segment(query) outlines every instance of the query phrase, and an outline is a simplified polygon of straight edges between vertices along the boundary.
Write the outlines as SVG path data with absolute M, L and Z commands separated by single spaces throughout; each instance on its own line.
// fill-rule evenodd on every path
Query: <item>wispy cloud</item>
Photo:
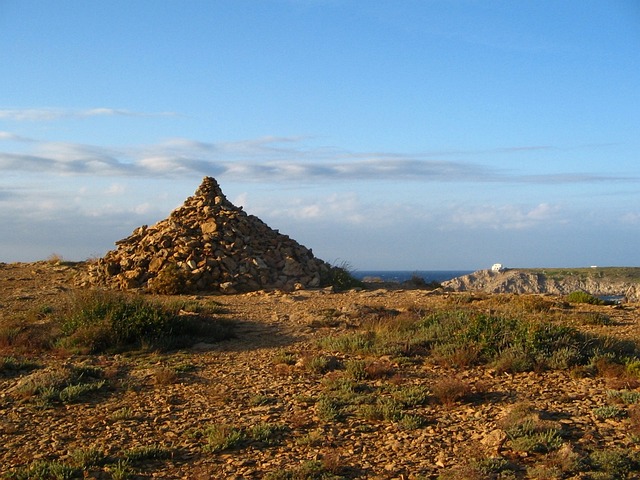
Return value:
M 62 119 L 82 118 L 104 116 L 144 117 L 169 116 L 175 116 L 178 114 L 171 112 L 157 112 L 153 113 L 137 112 L 124 109 L 106 108 L 76 109 L 42 108 L 27 108 L 23 109 L 0 109 L 0 119 L 16 121 L 50 121 Z
M 504 205 L 484 205 L 476 207 L 455 207 L 448 214 L 450 226 L 456 225 L 473 228 L 491 228 L 497 230 L 514 230 L 530 228 L 545 223 L 564 223 L 565 221 L 561 216 L 562 210 L 559 206 L 546 203 L 541 203 L 534 206 L 524 206 L 508 204 Z
M 18 142 L 28 143 L 31 142 L 37 142 L 34 139 L 6 131 L 0 131 L 0 140 Z
M 335 148 L 311 147 L 300 137 L 267 137 L 237 142 L 210 143 L 181 138 L 172 139 L 154 145 L 120 148 L 57 142 L 29 142 L 26 151 L 14 152 L 0 152 L 0 170 L 7 172 L 35 172 L 65 175 L 91 175 L 101 177 L 132 176 L 154 178 L 185 178 L 197 175 L 211 175 L 251 182 L 300 182 L 389 180 L 394 181 L 497 183 L 560 184 L 591 183 L 609 181 L 636 181 L 632 177 L 578 172 L 526 175 L 503 171 L 486 165 L 458 160 L 445 160 L 433 158 L 432 154 L 411 154 L 392 152 L 351 152 Z M 504 149 L 513 152 L 545 147 L 509 147 Z

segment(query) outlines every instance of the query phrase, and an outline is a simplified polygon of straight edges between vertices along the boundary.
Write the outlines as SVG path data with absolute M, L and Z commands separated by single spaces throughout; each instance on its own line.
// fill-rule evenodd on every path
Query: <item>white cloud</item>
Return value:
M 20 135 L 11 132 L 5 131 L 0 131 L 0 140 L 18 142 L 27 143 L 36 141 L 36 140 Z
M 454 207 L 451 213 L 450 222 L 443 222 L 452 226 L 457 225 L 473 228 L 486 228 L 500 230 L 526 229 L 550 222 L 565 222 L 560 216 L 561 210 L 559 206 L 552 205 L 545 203 L 541 203 L 532 207 L 516 205 L 484 205 L 476 207 L 462 206 Z
M 61 175 L 89 175 L 101 177 L 136 176 L 151 178 L 188 178 L 197 175 L 212 175 L 245 182 L 301 182 L 390 180 L 395 181 L 554 184 L 593 183 L 607 181 L 636 181 L 633 177 L 598 175 L 575 172 L 559 174 L 520 175 L 506 173 L 484 165 L 467 162 L 431 159 L 429 155 L 381 152 L 349 152 L 333 149 L 307 147 L 299 138 L 255 138 L 241 142 L 206 143 L 187 139 L 173 139 L 153 145 L 130 147 L 107 147 L 64 142 L 33 142 L 28 144 L 26 152 L 0 152 L 0 170 L 7 172 L 43 172 Z
M 126 187 L 122 184 L 112 183 L 104 192 L 105 194 L 110 196 L 115 195 L 119 196 L 120 195 L 124 194 L 126 191 Z
M 25 109 L 0 109 L 0 119 L 16 121 L 50 121 L 63 119 L 82 118 L 101 116 L 116 116 L 139 117 L 172 116 L 177 115 L 172 112 L 163 112 L 149 113 L 137 112 L 124 109 L 107 108 L 77 109 L 43 108 L 27 108 Z
M 623 224 L 634 225 L 639 225 L 640 223 L 640 212 L 627 212 L 621 216 L 621 221 Z

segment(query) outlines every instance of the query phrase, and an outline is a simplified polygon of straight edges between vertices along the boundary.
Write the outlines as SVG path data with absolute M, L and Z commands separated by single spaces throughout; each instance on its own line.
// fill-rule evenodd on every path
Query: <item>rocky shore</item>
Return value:
M 511 293 L 518 294 L 543 294 L 566 295 L 572 292 L 581 290 L 596 296 L 617 296 L 633 302 L 640 301 L 640 283 L 635 279 L 622 279 L 607 275 L 607 268 L 602 269 L 592 269 L 588 274 L 572 274 L 571 268 L 560 278 L 556 278 L 542 271 L 523 269 L 509 269 L 501 271 L 481 270 L 467 275 L 443 282 L 442 286 L 446 289 L 459 292 Z

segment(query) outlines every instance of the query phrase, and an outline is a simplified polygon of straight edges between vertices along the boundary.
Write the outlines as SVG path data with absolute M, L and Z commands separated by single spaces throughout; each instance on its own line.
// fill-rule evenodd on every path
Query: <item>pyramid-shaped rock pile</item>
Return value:
M 258 218 L 245 212 L 228 201 L 214 178 L 205 177 L 198 190 L 168 217 L 152 226 L 140 226 L 129 237 L 116 242 L 117 249 L 110 251 L 90 268 L 89 282 L 94 285 L 104 285 L 124 289 L 147 287 L 153 291 L 161 291 L 160 284 L 168 279 L 181 279 L 180 291 L 201 291 L 231 293 L 270 289 L 292 290 L 298 288 L 319 287 L 331 268 L 327 263 L 314 257 L 312 251 L 268 226 Z

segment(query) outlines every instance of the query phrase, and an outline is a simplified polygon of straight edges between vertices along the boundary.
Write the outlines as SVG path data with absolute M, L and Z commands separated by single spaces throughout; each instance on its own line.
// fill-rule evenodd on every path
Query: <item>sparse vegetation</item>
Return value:
M 631 474 L 640 471 L 640 455 L 635 451 L 624 449 L 606 449 L 602 450 L 596 450 L 591 453 L 588 458 L 588 463 L 592 471 L 591 478 L 595 478 L 603 480 L 608 479 L 612 480 L 617 479 L 637 478 L 637 476 L 630 477 Z
M 59 403 L 71 403 L 79 401 L 84 398 L 90 393 L 100 390 L 106 385 L 106 380 L 102 379 L 103 374 L 100 369 L 79 365 L 67 365 L 62 367 L 37 371 L 23 378 L 16 387 L 14 395 L 23 398 L 30 399 L 41 407 L 49 407 Z
M 554 422 L 542 419 L 540 413 L 530 404 L 525 403 L 514 406 L 510 413 L 501 421 L 501 427 L 505 432 L 512 448 L 516 451 L 530 453 L 547 453 L 559 449 L 563 443 L 560 425 Z
M 630 303 L 616 307 L 575 303 L 553 296 L 431 293 L 381 289 L 332 294 L 328 291 L 264 292 L 238 297 L 159 297 L 88 291 L 47 296 L 41 304 L 27 300 L 2 300 L 1 304 L 25 306 L 13 316 L 0 316 L 0 376 L 4 411 L 0 431 L 6 446 L 0 473 L 1 478 L 168 478 L 205 476 L 286 479 L 388 478 L 497 479 L 636 478 L 640 467 L 640 359 L 635 341 L 638 307 Z M 238 319 L 239 331 L 250 333 L 236 342 L 210 346 L 209 327 L 215 332 L 220 318 Z M 120 313 L 125 326 L 117 332 L 136 331 L 139 337 L 119 342 L 109 323 Z
M 11 376 L 16 375 L 27 372 L 40 367 L 38 363 L 27 359 L 10 356 L 5 357 L 0 357 L 0 375 Z
M 245 435 L 241 428 L 239 428 L 226 424 L 214 424 L 204 429 L 200 434 L 205 438 L 206 442 L 204 449 L 205 451 L 214 453 L 238 447 L 245 439 Z
M 9 473 L 8 478 L 19 480 L 48 479 L 63 480 L 77 478 L 79 471 L 79 469 L 58 461 L 46 461 L 36 461 L 30 464 L 29 466 L 17 469 Z
M 125 461 L 132 463 L 149 460 L 165 459 L 171 457 L 171 450 L 156 444 L 150 445 L 127 450 L 123 454 Z
M 73 463 L 75 465 L 79 468 L 83 469 L 94 466 L 98 466 L 104 464 L 107 460 L 106 456 L 103 451 L 95 448 L 89 448 L 87 449 L 81 449 L 73 451 L 70 456 Z
M 232 337 L 231 323 L 214 319 L 209 315 L 218 308 L 215 304 L 208 303 L 200 307 L 184 302 L 175 302 L 168 304 L 147 300 L 142 297 L 108 291 L 92 290 L 74 293 L 63 306 L 38 313 L 38 325 L 6 326 L 0 329 L 0 344 L 12 349 L 47 350 L 55 348 L 75 353 L 93 353 L 144 348 L 176 348 L 194 342 L 194 338 L 210 341 L 217 341 Z M 2 370 L 19 367 L 15 361 L 5 361 Z M 26 368 L 25 363 L 19 368 Z

